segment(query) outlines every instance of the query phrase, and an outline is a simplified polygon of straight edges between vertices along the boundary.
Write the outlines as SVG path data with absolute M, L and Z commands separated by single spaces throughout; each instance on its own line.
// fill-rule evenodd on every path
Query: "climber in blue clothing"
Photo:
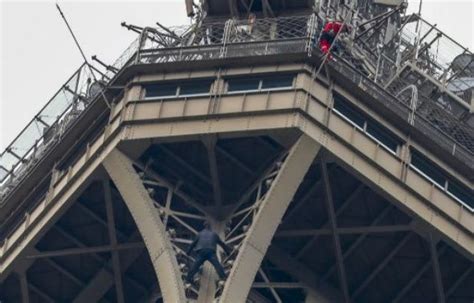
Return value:
M 193 249 L 196 253 L 196 256 L 194 264 L 191 267 L 187 275 L 186 280 L 189 284 L 191 282 L 194 276 L 201 266 L 205 261 L 209 261 L 214 267 L 218 274 L 221 280 L 225 278 L 225 274 L 224 269 L 217 258 L 216 251 L 217 245 L 221 246 L 225 251 L 228 255 L 230 253 L 230 249 L 211 228 L 209 223 L 205 221 L 204 225 L 204 229 L 200 231 L 188 249 L 187 253 L 189 256 Z

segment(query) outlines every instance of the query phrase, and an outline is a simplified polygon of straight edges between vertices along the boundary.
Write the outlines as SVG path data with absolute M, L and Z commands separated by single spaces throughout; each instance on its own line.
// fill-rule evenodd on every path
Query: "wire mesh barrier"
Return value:
M 244 20 L 231 20 L 216 22 L 201 22 L 188 26 L 143 28 L 140 34 L 114 63 L 105 74 L 98 73 L 101 82 L 92 84 L 91 70 L 87 64 L 82 65 L 0 156 L 0 202 L 32 166 L 54 145 L 60 140 L 62 135 L 99 93 L 126 67 L 138 64 L 153 64 L 289 54 L 321 55 L 316 44 L 326 20 L 313 14 L 275 18 L 251 18 Z M 376 35 L 371 31 L 368 38 L 351 40 L 348 34 L 341 37 L 335 60 L 329 60 L 329 64 L 357 83 L 364 82 L 365 87 L 371 87 L 370 92 L 377 100 L 431 138 L 453 155 L 471 164 L 474 152 L 474 129 L 464 121 L 471 118 L 466 91 L 472 88 L 473 55 L 467 50 L 422 19 L 416 28 L 415 23 L 407 23 L 402 29 L 399 41 L 395 38 L 387 44 L 390 48 L 378 47 L 374 49 L 371 40 Z M 416 85 L 416 101 L 400 93 L 410 86 Z
M 412 41 L 413 37 L 419 40 L 419 46 L 411 54 L 417 58 L 417 66 L 423 70 L 427 74 L 435 78 L 446 86 L 452 86 L 452 90 L 457 90 L 462 89 L 462 85 L 464 81 L 461 76 L 464 69 L 468 67 L 470 63 L 465 64 L 454 60 L 462 55 L 468 54 L 473 55 L 468 50 L 446 35 L 437 29 L 436 26 L 429 23 L 425 20 L 421 19 L 419 25 L 419 33 L 416 37 L 416 23 L 407 24 L 403 31 L 404 36 L 412 38 L 408 41 L 413 45 L 416 41 Z M 411 49 L 407 46 L 407 50 Z M 471 62 L 473 60 L 471 55 Z
M 207 23 L 201 26 L 184 28 L 180 27 L 173 28 L 172 33 L 175 40 L 173 42 L 167 41 L 166 44 L 172 47 L 159 47 L 165 44 L 161 36 L 163 32 L 157 29 L 153 31 L 149 30 L 141 38 L 140 47 L 137 62 L 146 64 L 155 63 L 193 61 L 240 57 L 302 52 L 308 48 L 310 39 L 310 33 L 307 26 L 310 19 L 306 16 L 298 16 L 294 17 L 270 18 L 254 20 L 229 20 L 225 22 Z M 179 32 L 184 33 L 180 37 Z
M 111 65 L 114 70 L 118 70 L 118 71 L 129 65 L 131 60 L 134 58 L 138 50 L 139 38 L 136 38 L 127 48 L 113 64 Z M 105 74 L 105 78 L 110 80 L 111 79 L 115 76 L 116 72 L 112 71 L 112 70 L 108 70 Z

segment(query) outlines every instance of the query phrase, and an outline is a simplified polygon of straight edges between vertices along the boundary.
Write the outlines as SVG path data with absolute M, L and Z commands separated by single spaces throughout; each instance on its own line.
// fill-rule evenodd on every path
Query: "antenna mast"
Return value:
M 58 3 L 56 3 L 56 6 L 69 31 L 74 40 L 74 41 L 80 52 L 82 56 L 92 75 L 93 79 L 97 82 L 97 79 L 92 68 L 87 59 L 80 45 L 67 20 L 60 7 Z M 104 99 L 104 101 L 109 108 L 111 108 L 111 106 L 103 91 L 104 90 L 101 90 L 101 94 Z

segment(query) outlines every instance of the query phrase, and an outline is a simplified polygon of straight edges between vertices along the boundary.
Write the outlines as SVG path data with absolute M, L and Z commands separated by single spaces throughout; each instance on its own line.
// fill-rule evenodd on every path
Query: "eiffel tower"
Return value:
M 94 64 L 82 64 L 2 154 L 0 158 L 0 302 L 197 302 L 202 303 L 395 302 L 474 302 L 474 55 L 420 15 L 407 13 L 407 3 L 402 0 L 191 0 L 182 2 L 193 24 L 173 27 L 121 24 L 138 35 L 117 61 L 110 65 L 95 57 Z M 185 253 L 206 220 L 232 250 L 216 252 L 228 275 L 221 282 L 210 264 L 205 263 L 191 284 L 183 281 L 195 256 Z M 342 29 L 334 33 L 329 52 L 322 52 L 319 45 L 333 23 Z

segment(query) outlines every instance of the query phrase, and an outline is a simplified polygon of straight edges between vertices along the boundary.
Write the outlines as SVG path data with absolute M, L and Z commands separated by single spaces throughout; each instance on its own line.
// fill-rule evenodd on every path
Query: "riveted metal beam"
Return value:
M 433 268 L 433 272 L 435 280 L 436 291 L 437 293 L 437 302 L 439 303 L 443 303 L 446 301 L 445 298 L 445 294 L 443 284 L 441 271 L 439 263 L 439 259 L 437 247 L 437 243 L 434 238 L 432 234 L 431 233 L 429 237 L 430 251 L 431 259 Z
M 266 256 L 271 263 L 276 265 L 278 269 L 285 272 L 304 285 L 311 297 L 321 303 L 341 303 L 344 299 L 341 292 L 325 282 L 321 282 L 321 278 L 306 265 L 298 261 L 286 252 L 275 245 L 271 245 Z
M 400 302 L 405 296 L 412 288 L 425 272 L 431 267 L 432 259 L 430 258 L 412 277 L 408 283 L 399 291 L 397 293 L 395 297 L 391 302 L 394 303 Z M 439 257 L 443 255 L 446 251 L 446 246 L 445 246 L 438 251 L 438 255 Z
M 216 153 L 216 143 L 217 139 L 216 136 L 211 136 L 203 138 L 203 142 L 206 147 L 208 156 L 209 167 L 209 171 L 210 171 L 213 189 L 214 202 L 216 206 L 221 207 L 223 203 L 222 198 L 222 194 L 221 185 L 219 179 L 219 174 Z
M 343 292 L 344 296 L 344 302 L 349 303 L 350 301 L 349 292 L 348 288 L 344 262 L 339 236 L 337 232 L 337 226 L 336 217 L 332 195 L 332 191 L 327 170 L 327 165 L 324 161 L 321 166 L 322 172 L 322 177 L 324 182 L 325 194 L 325 200 L 328 213 L 329 221 L 332 232 L 335 253 L 336 255 L 338 274 L 340 286 Z
M 336 232 L 339 234 L 354 234 L 377 233 L 391 233 L 409 231 L 412 229 L 412 225 L 385 225 L 383 226 L 366 226 L 348 227 L 344 227 L 336 228 Z M 308 229 L 286 230 L 280 231 L 275 235 L 278 237 L 299 237 L 312 236 L 331 235 L 334 230 L 327 228 L 323 228 L 321 229 Z
M 362 293 L 362 292 L 371 282 L 386 266 L 404 246 L 408 241 L 412 235 L 411 233 L 407 233 L 402 239 L 391 251 L 375 268 L 359 286 L 353 293 L 352 295 L 352 299 L 354 299 Z
M 113 249 L 112 252 L 112 260 L 115 286 L 116 296 L 118 303 L 124 303 L 123 280 L 122 282 L 120 259 L 118 250 L 114 249 L 118 243 L 115 222 L 115 218 L 113 209 L 111 189 L 110 183 L 108 178 L 105 178 L 102 182 L 103 186 L 107 220 L 107 226 L 109 238 L 110 243 Z
M 166 233 L 165 228 L 154 205 L 153 201 L 135 170 L 132 161 L 125 155 L 115 148 L 104 161 L 103 164 L 120 193 L 132 216 L 143 238 L 160 285 L 165 302 L 185 302 L 186 298 L 183 283 L 180 272 L 172 245 Z
M 474 271 L 474 263 L 471 263 L 471 264 L 455 281 L 446 292 L 446 298 L 448 298 L 455 292 L 459 285 L 463 283 L 468 276 L 469 276 L 472 271 Z
M 358 186 L 356 190 L 351 193 L 350 195 L 342 204 L 337 210 L 336 212 L 336 216 L 337 216 L 341 213 L 354 201 L 356 197 L 358 197 L 361 191 L 362 191 L 364 187 L 362 184 Z M 297 254 L 296 257 L 298 259 L 306 253 L 314 244 L 318 239 L 320 235 L 316 235 L 310 239 L 300 250 Z M 329 225 L 329 221 L 326 221 L 323 225 L 323 227 L 325 227 Z
M 28 285 L 27 276 L 26 272 L 23 272 L 19 274 L 20 285 L 21 291 L 21 299 L 23 303 L 30 303 Z
M 104 295 L 113 285 L 114 280 L 109 268 L 113 266 L 112 260 L 108 260 L 105 264 L 101 269 L 97 271 L 95 275 L 88 281 L 88 285 L 82 289 L 80 293 L 76 296 L 73 302 L 77 303 L 82 302 L 95 302 L 101 299 Z M 121 261 L 121 265 L 122 277 L 126 279 L 129 282 L 133 283 L 138 286 L 136 282 L 129 277 L 125 276 L 125 272 L 142 253 L 143 253 L 144 248 L 131 250 L 129 253 L 124 254 L 120 261 Z M 129 238 L 136 237 L 135 233 Z M 90 256 L 99 256 L 94 254 L 93 254 Z M 144 287 L 140 285 L 140 288 Z
M 359 246 L 368 237 L 369 233 L 364 233 L 359 236 L 349 247 L 343 254 L 343 258 L 345 259 L 353 253 Z M 382 221 L 385 216 L 389 213 L 393 206 L 389 204 L 383 209 L 371 223 L 370 225 L 373 226 L 377 225 L 380 221 Z M 333 265 L 326 273 L 322 275 L 322 281 L 326 281 L 329 277 L 336 269 L 336 265 Z
M 251 227 L 243 242 L 236 259 L 235 264 L 226 282 L 221 299 L 222 302 L 244 302 L 251 288 L 252 282 L 274 234 L 281 220 L 299 185 L 320 149 L 320 145 L 306 136 L 304 134 L 294 145 L 273 182 L 262 203 Z

